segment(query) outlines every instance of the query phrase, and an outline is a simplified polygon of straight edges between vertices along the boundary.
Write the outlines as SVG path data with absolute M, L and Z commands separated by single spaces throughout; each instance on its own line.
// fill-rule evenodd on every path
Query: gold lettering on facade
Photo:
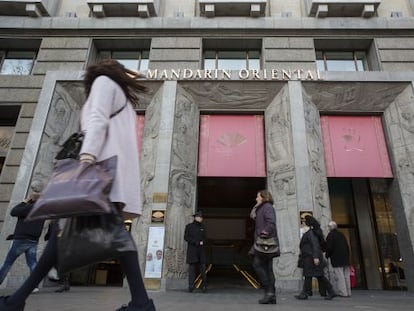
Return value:
M 156 69 L 154 70 L 148 70 L 147 73 L 147 79 L 156 79 L 158 74 L 158 70 Z
M 219 69 L 209 70 L 208 69 L 204 70 L 198 69 L 199 70 L 185 69 L 169 69 L 161 70 L 156 69 L 152 70 L 148 70 L 145 77 L 149 80 L 190 80 L 194 79 L 201 80 L 231 80 L 235 73 L 234 70 L 223 70 Z M 319 70 L 306 70 L 298 68 L 293 70 L 289 69 L 254 70 L 242 69 L 238 70 L 238 79 L 243 80 L 262 80 L 260 81 L 270 80 L 323 80 L 320 74 Z
M 252 73 L 253 79 L 257 79 L 260 80 L 261 78 L 258 70 L 252 70 Z
M 168 74 L 167 70 L 163 70 L 160 76 L 160 79 L 168 79 Z
M 307 80 L 314 80 L 314 78 L 311 71 L 309 69 L 306 73 L 305 78 Z
M 242 79 L 248 79 L 249 75 L 249 71 L 246 69 L 241 69 L 239 72 L 239 78 Z
M 291 80 L 291 77 L 292 75 L 290 70 L 282 70 L 282 79 L 285 80 Z
M 300 80 L 301 79 L 301 75 L 303 71 L 302 69 L 298 69 L 295 71 L 297 75 L 297 79 Z
M 222 78 L 223 80 L 226 76 L 228 79 L 231 79 L 231 71 L 222 70 Z
M 181 70 L 178 70 L 178 73 L 176 70 L 172 69 L 171 72 L 171 78 L 172 80 L 174 75 L 176 79 L 179 79 L 180 77 Z
M 201 70 L 196 70 L 196 72 L 194 76 L 194 79 L 201 79 L 202 77 L 202 75 Z
M 167 203 L 167 200 L 168 194 L 163 192 L 154 192 L 153 195 L 153 203 Z
M 191 69 L 184 69 L 183 78 L 184 79 L 191 79 L 193 75 L 193 73 Z

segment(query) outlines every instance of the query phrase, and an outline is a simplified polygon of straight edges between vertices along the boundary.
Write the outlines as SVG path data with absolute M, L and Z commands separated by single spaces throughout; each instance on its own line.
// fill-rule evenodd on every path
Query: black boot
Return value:
M 264 297 L 263 298 L 259 300 L 259 304 L 276 304 L 276 295 L 273 293 L 265 293 Z
M 262 299 L 259 300 L 259 304 L 276 304 L 275 286 L 265 286 L 265 293 Z
M 156 311 L 154 304 L 152 299 L 149 299 L 148 303 L 145 306 L 139 307 L 132 306 L 130 302 L 128 305 L 124 305 L 120 308 L 115 311 Z
M 64 282 L 61 287 L 54 291 L 57 293 L 61 293 L 67 291 L 71 290 L 70 289 L 70 285 L 68 276 L 67 278 L 66 276 L 64 279 Z
M 306 293 L 302 292 L 298 295 L 293 296 L 295 297 L 295 298 L 300 300 L 304 300 L 308 299 L 308 295 Z
M 23 302 L 18 305 L 13 305 L 7 304 L 7 298 L 10 296 L 1 296 L 0 299 L 0 311 L 23 311 L 25 306 L 25 302 Z

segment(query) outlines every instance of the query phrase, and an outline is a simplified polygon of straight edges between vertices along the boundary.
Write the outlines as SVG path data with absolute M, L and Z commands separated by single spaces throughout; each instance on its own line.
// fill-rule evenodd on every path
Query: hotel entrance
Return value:
M 406 289 L 404 270 L 404 264 L 400 252 L 393 214 L 393 209 L 388 198 L 388 179 L 371 179 L 329 178 L 329 188 L 332 213 L 332 219 L 338 223 L 338 229 L 346 235 L 351 252 L 351 263 L 355 270 L 355 287 L 363 289 L 383 289 L 402 290 Z
M 250 277 L 256 279 L 248 252 L 252 244 L 254 229 L 254 223 L 250 218 L 250 211 L 255 204 L 256 192 L 266 187 L 265 178 L 258 178 L 240 177 L 236 178 L 228 177 L 198 177 L 198 195 L 197 206 L 203 213 L 204 219 L 203 221 L 206 227 L 208 240 L 207 245 L 207 254 L 209 271 L 207 275 L 209 288 L 233 288 L 254 287 L 254 281 Z
M 266 188 L 264 133 L 264 124 L 263 115 L 200 115 L 200 133 L 196 209 L 202 211 L 207 232 L 207 250 L 208 260 L 207 275 L 209 288 L 220 287 L 258 287 L 248 253 L 252 243 L 254 228 L 254 223 L 250 218 L 250 211 L 256 203 L 255 199 L 258 191 Z

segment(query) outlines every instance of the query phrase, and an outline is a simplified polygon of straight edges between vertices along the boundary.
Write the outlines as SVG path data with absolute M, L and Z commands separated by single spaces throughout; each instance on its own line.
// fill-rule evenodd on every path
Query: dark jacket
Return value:
M 272 204 L 268 202 L 264 202 L 256 208 L 255 227 L 254 238 L 254 242 L 259 236 L 265 238 L 274 237 L 278 238 L 276 226 L 276 218 L 275 211 Z M 250 255 L 259 255 L 252 246 L 249 252 Z M 273 257 L 280 254 L 267 254 Z M 262 255 L 264 254 L 259 254 Z
M 304 233 L 300 241 L 300 259 L 303 270 L 303 276 L 310 276 L 314 277 L 323 276 L 324 274 L 323 270 L 326 265 L 326 262 L 323 257 L 323 254 L 319 240 L 315 234 L 311 229 Z M 315 266 L 314 262 L 314 258 L 319 258 L 320 264 Z
M 34 205 L 34 202 L 27 203 L 21 202 L 13 208 L 10 212 L 11 216 L 18 217 L 13 236 L 13 240 L 27 240 L 38 241 L 41 235 L 43 227 L 45 220 L 24 221 L 25 219 Z
M 184 236 L 184 241 L 188 242 L 186 263 L 190 264 L 195 263 L 206 263 L 205 245 L 206 241 L 206 230 L 204 224 L 194 221 L 186 226 Z M 203 241 L 203 245 L 204 246 L 200 245 L 200 241 Z
M 345 267 L 350 265 L 349 257 L 350 255 L 348 244 L 346 239 L 344 235 L 336 229 L 332 229 L 328 234 L 326 240 L 327 244 L 326 257 L 331 259 L 331 263 L 333 267 Z

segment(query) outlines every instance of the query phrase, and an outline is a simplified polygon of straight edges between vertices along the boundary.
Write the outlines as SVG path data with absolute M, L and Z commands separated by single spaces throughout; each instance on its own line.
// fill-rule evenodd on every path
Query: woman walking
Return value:
M 87 99 L 81 111 L 81 129 L 85 134 L 80 156 L 80 162 L 94 163 L 114 156 L 118 156 L 116 175 L 110 193 L 110 202 L 128 219 L 137 218 L 141 213 L 140 176 L 139 159 L 136 132 L 136 114 L 131 103 L 137 103 L 139 94 L 146 91 L 145 87 L 136 80 L 137 74 L 127 69 L 117 61 L 107 59 L 87 68 L 84 78 L 84 83 Z M 24 283 L 12 296 L 0 297 L 0 311 L 17 311 L 24 310 L 25 302 L 28 296 L 37 285 L 57 263 L 57 238 L 58 228 L 55 224 L 47 245 L 35 269 Z M 152 301 L 148 296 L 144 286 L 138 261 L 138 251 L 120 252 L 119 260 L 127 279 L 132 300 L 126 305 L 121 307 L 116 311 L 156 311 Z M 125 231 L 125 226 L 121 225 Z
M 271 238 L 273 237 L 277 239 L 276 218 L 275 211 L 273 207 L 273 199 L 271 193 L 266 190 L 262 190 L 257 193 L 256 201 L 257 203 L 252 210 L 250 217 L 255 220 L 254 242 L 258 237 L 265 238 Z M 279 256 L 280 252 L 268 253 L 264 253 L 257 251 L 253 246 L 248 253 L 253 255 L 253 262 L 252 264 L 255 271 L 264 290 L 264 294 L 263 298 L 259 300 L 259 304 L 276 304 L 275 279 L 273 268 L 273 258 Z

